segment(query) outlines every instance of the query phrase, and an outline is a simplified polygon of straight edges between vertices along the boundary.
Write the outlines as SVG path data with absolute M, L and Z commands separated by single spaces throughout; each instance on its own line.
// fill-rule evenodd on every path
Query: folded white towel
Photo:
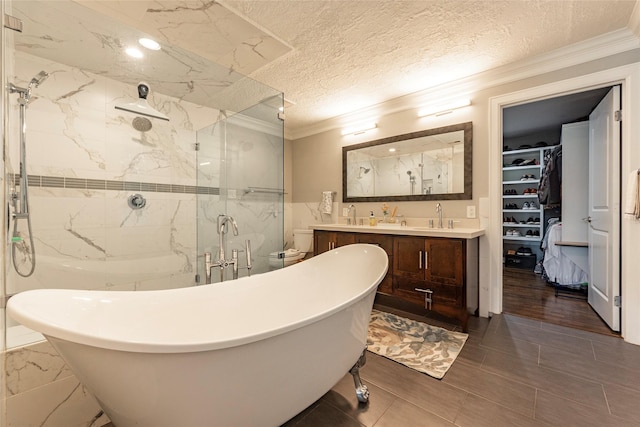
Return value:
M 333 192 L 331 191 L 324 191 L 322 194 L 322 199 L 320 203 L 319 209 L 321 213 L 326 214 L 332 214 L 333 206 Z
M 634 170 L 629 174 L 627 182 L 627 188 L 625 200 L 625 206 L 624 213 L 630 215 L 634 216 L 635 219 L 640 219 L 640 174 L 638 170 Z

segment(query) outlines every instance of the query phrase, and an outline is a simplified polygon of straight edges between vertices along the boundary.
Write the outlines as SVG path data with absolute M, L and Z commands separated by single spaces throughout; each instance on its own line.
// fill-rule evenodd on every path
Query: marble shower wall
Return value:
M 128 289 L 156 289 L 193 285 L 195 273 L 195 235 L 196 189 L 195 152 L 196 130 L 215 121 L 218 111 L 152 93 L 149 102 L 172 119 L 168 122 L 152 119 L 153 128 L 147 133 L 136 131 L 131 124 L 134 114 L 114 109 L 115 104 L 134 100 L 138 95 L 135 87 L 16 51 L 14 76 L 9 78 L 18 85 L 26 86 L 31 77 L 43 69 L 50 74 L 49 79 L 35 89 L 27 111 L 27 157 L 30 203 L 37 267 L 34 275 L 26 279 L 18 277 L 11 269 L 8 284 L 8 293 L 37 288 Z M 144 209 L 133 210 L 127 206 L 127 197 L 138 192 L 148 200 Z M 19 124 L 17 102 L 12 98 L 9 104 L 10 124 L 14 136 Z M 18 173 L 19 144 L 16 138 L 9 148 L 10 166 Z M 25 241 L 17 247 L 20 269 L 27 270 L 30 260 L 24 254 Z M 20 231 L 26 235 L 25 221 L 20 221 Z
M 193 286 L 200 259 L 197 255 L 197 238 L 216 252 L 217 239 L 213 231 L 196 236 L 196 214 L 208 221 L 212 231 L 219 209 L 223 208 L 238 219 L 241 234 L 229 243 L 229 250 L 250 238 L 254 247 L 255 272 L 268 270 L 268 252 L 282 248 L 282 194 L 243 193 L 251 186 L 282 188 L 282 137 L 277 128 L 235 116 L 232 120 L 223 121 L 229 146 L 220 143 L 220 134 L 212 131 L 208 137 L 197 129 L 214 129 L 219 125 L 210 126 L 224 114 L 217 110 L 152 93 L 150 104 L 170 117 L 170 122 L 152 120 L 153 128 L 145 133 L 134 130 L 130 122 L 136 115 L 113 109 L 116 103 L 130 101 L 138 95 L 135 87 L 31 55 L 15 52 L 15 74 L 8 78 L 19 86 L 26 86 L 31 78 L 41 70 L 49 72 L 50 78 L 34 91 L 32 101 L 27 110 L 27 153 L 30 205 L 37 263 L 35 273 L 29 278 L 18 277 L 10 265 L 6 292 L 13 293 L 29 289 L 62 287 L 83 289 L 146 290 Z M 106 416 L 93 420 L 100 409 L 94 398 L 76 379 L 48 343 L 42 342 L 6 352 L 6 417 L 8 426 L 38 425 L 99 426 L 108 422 Z M 18 172 L 19 159 L 17 102 L 11 97 L 10 104 L 11 141 L 7 160 L 8 176 Z M 220 167 L 224 149 L 228 154 L 235 175 L 233 202 L 226 206 L 227 194 L 220 195 L 220 186 L 225 184 Z M 142 210 L 132 210 L 127 204 L 127 196 L 140 192 L 148 202 Z M 16 248 L 20 268 L 27 270 L 30 261 L 25 250 L 26 240 Z M 196 154 L 195 142 L 214 146 L 209 159 Z M 195 165 L 211 161 L 210 169 L 199 165 L 200 176 Z M 22 220 L 20 232 L 27 233 Z

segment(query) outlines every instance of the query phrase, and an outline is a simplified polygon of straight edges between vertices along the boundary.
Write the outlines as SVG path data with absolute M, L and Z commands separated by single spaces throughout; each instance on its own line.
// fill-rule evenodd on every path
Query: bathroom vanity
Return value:
M 385 250 L 389 258 L 389 270 L 377 290 L 376 302 L 403 310 L 427 315 L 436 313 L 460 324 L 466 333 L 469 314 L 477 315 L 478 305 L 478 237 L 484 234 L 484 230 L 463 228 L 453 229 L 442 229 L 422 227 L 402 227 L 383 224 L 376 226 L 354 226 L 339 224 L 318 224 L 310 227 L 314 229 L 314 253 L 318 254 L 342 246 L 354 243 L 368 243 L 378 245 Z

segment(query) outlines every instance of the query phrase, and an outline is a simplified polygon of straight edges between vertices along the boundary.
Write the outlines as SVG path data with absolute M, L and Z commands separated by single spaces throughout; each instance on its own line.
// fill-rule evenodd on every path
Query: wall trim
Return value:
M 294 140 L 340 128 L 346 124 L 364 118 L 391 114 L 427 105 L 435 99 L 439 104 L 448 98 L 466 96 L 478 91 L 528 78 L 624 52 L 640 47 L 640 38 L 628 27 L 577 43 L 540 55 L 495 68 L 472 76 L 388 100 L 348 114 L 332 118 L 297 129 L 286 129 L 287 138 Z M 637 5 L 631 19 L 638 22 L 638 33 L 640 33 L 640 11 L 636 13 Z

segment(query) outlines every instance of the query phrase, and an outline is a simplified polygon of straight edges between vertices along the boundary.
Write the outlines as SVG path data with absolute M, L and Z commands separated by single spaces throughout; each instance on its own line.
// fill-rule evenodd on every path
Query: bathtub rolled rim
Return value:
M 117 337 L 93 332 L 82 332 L 71 328 L 66 324 L 54 321 L 50 318 L 33 312 L 34 306 L 29 302 L 34 298 L 68 298 L 74 295 L 80 298 L 118 297 L 141 298 L 178 293 L 198 292 L 203 286 L 164 290 L 140 291 L 105 291 L 58 289 L 46 289 L 25 291 L 12 297 L 7 304 L 7 311 L 16 321 L 42 334 L 46 337 L 96 347 L 120 351 L 144 353 L 182 353 L 206 351 L 235 347 L 266 339 L 298 329 L 322 320 L 358 303 L 375 290 L 384 277 L 388 269 L 388 257 L 385 251 L 377 246 L 368 244 L 355 244 L 334 249 L 304 262 L 282 269 L 246 278 L 239 279 L 237 283 L 260 280 L 260 276 L 292 275 L 308 267 L 314 258 L 339 256 L 351 251 L 374 251 L 376 260 L 381 262 L 379 272 L 371 283 L 359 292 L 354 293 L 350 298 L 320 312 L 289 321 L 272 328 L 256 328 L 255 333 L 246 333 L 224 339 L 183 341 L 178 343 L 147 339 L 128 339 L 122 336 Z M 204 286 L 221 286 L 213 284 Z

